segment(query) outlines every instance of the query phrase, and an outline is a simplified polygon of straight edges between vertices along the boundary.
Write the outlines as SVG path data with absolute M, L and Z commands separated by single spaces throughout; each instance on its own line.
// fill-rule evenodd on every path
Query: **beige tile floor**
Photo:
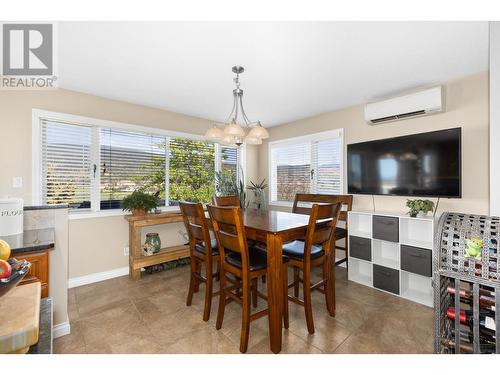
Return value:
M 186 307 L 185 300 L 189 277 L 189 265 L 151 275 L 144 275 L 140 281 L 135 282 L 122 277 L 69 290 L 69 311 L 71 326 L 71 334 L 54 340 L 54 353 L 238 353 L 241 319 L 241 307 L 234 303 L 227 305 L 224 322 L 221 330 L 217 331 L 215 325 L 218 298 L 214 299 L 209 323 L 202 320 L 203 298 L 203 285 L 200 293 L 195 295 L 192 306 Z M 333 319 L 327 314 L 323 295 L 317 292 L 313 293 L 314 319 L 316 331 L 312 336 L 308 334 L 302 307 L 290 303 L 290 329 L 284 330 L 282 353 L 433 353 L 433 318 L 432 309 L 346 280 L 345 269 L 337 268 L 336 277 L 336 315 Z M 270 353 L 267 317 L 251 323 L 248 353 Z M 265 301 L 259 299 L 259 308 L 263 308 Z

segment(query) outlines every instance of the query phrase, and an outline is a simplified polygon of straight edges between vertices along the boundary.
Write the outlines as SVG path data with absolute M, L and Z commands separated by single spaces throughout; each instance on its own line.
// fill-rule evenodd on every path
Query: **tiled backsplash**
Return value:
M 24 231 L 29 230 L 51 228 L 55 228 L 55 211 L 52 209 L 45 209 L 41 210 L 24 210 Z

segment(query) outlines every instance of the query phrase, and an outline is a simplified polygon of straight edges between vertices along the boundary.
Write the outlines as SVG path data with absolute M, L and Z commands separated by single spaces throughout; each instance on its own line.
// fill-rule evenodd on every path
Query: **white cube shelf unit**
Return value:
M 349 254 L 348 279 L 355 282 L 387 292 L 432 307 L 433 305 L 432 268 L 432 257 L 435 221 L 432 216 L 413 218 L 403 214 L 373 212 L 351 211 L 349 215 Z

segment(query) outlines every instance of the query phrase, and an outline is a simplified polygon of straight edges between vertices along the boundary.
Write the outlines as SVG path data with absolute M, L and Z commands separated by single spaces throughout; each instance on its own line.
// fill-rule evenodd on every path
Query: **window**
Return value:
M 41 126 L 42 150 L 42 188 L 43 204 L 58 204 L 67 203 L 90 207 L 91 189 L 91 180 L 89 172 L 91 168 L 91 129 L 83 127 L 49 121 L 42 121 Z
M 289 140 L 273 142 L 269 143 L 270 167 L 270 201 L 276 203 L 293 201 L 296 193 L 337 194 L 342 194 L 342 130 L 335 130 Z
M 101 128 L 99 132 L 100 138 L 100 209 L 120 208 L 120 203 L 124 197 L 130 194 L 136 189 L 141 188 L 149 193 L 153 194 L 165 201 L 165 178 L 166 150 L 165 137 L 150 134 L 131 132 L 108 128 Z
M 159 197 L 163 206 L 175 206 L 182 200 L 208 203 L 215 193 L 215 171 L 224 170 L 238 178 L 241 159 L 241 148 L 229 147 L 207 142 L 200 137 L 187 135 L 170 134 L 164 131 L 123 124 L 117 124 L 103 121 L 47 112 L 47 119 L 42 113 L 34 117 L 34 133 L 40 148 L 34 151 L 34 191 L 39 193 L 38 204 L 69 204 L 76 209 L 91 209 L 95 211 L 120 208 L 121 200 L 135 190 L 140 189 Z M 56 121 L 48 118 L 61 117 Z

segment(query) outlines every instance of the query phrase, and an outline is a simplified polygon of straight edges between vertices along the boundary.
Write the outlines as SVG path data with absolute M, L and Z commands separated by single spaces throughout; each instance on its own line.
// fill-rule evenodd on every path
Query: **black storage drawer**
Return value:
M 410 272 L 418 274 L 429 277 L 433 276 L 432 275 L 432 250 L 426 249 L 405 245 L 401 245 L 401 269 Z
M 399 295 L 399 271 L 394 269 L 374 264 L 373 263 L 373 286 L 380 289 Z
M 372 232 L 373 238 L 386 241 L 397 242 L 399 241 L 399 220 L 397 217 L 383 216 L 374 215 L 372 219 Z
M 350 256 L 368 261 L 371 261 L 372 258 L 371 253 L 371 240 L 367 238 L 360 237 L 354 236 L 349 236 L 349 252 Z

